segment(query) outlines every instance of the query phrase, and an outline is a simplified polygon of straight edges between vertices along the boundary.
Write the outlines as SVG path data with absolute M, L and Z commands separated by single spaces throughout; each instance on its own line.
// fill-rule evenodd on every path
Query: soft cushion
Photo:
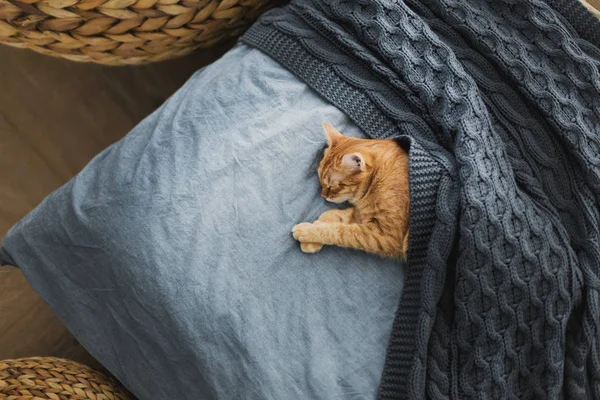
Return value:
M 5 258 L 11 258 L 80 342 L 140 399 L 375 399 L 394 316 L 403 286 L 403 267 L 397 262 L 346 249 L 327 247 L 317 254 L 302 254 L 290 231 L 297 222 L 313 220 L 331 206 L 320 197 L 316 165 L 325 142 L 321 124 L 327 121 L 348 135 L 362 136 L 358 129 L 336 108 L 328 104 L 273 60 L 241 44 L 217 62 L 194 75 L 175 95 L 119 142 L 100 153 L 78 176 L 54 193 L 13 228 L 3 240 Z

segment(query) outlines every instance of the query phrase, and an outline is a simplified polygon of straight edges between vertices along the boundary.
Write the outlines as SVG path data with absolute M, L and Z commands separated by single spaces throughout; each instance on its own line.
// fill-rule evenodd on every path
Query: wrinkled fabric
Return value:
M 120 141 L 101 153 L 79 174 L 11 229 L 2 242 L 6 253 L 83 345 L 140 399 L 375 399 L 394 317 L 403 287 L 403 267 L 398 263 L 351 250 L 329 247 L 313 255 L 303 254 L 290 232 L 295 223 L 314 220 L 331 206 L 320 197 L 316 166 L 325 141 L 321 123 L 328 122 L 350 136 L 363 135 L 336 107 L 332 107 L 273 60 L 241 44 L 218 61 L 192 77 L 175 95 Z
M 343 111 L 370 137 L 401 137 L 410 143 L 410 242 L 405 283 L 389 345 L 378 399 L 600 399 L 600 21 L 576 0 L 292 0 L 288 6 L 268 12 L 246 32 L 242 41 L 266 52 Z

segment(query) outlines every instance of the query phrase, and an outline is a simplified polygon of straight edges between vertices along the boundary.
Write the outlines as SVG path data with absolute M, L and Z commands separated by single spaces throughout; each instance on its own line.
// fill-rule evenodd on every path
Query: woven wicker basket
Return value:
M 108 377 L 81 364 L 64 359 L 47 357 L 22 358 L 21 359 L 0 361 L 0 399 L 7 400 L 41 400 L 45 399 L 58 400 L 134 400 L 133 396 L 129 393 L 113 379 Z
M 187 54 L 198 48 L 211 46 L 224 39 L 238 35 L 246 28 L 264 11 L 276 2 L 271 0 L 0 0 L 0 42 L 18 47 L 29 48 L 44 54 L 59 56 L 76 61 L 85 61 L 111 65 L 138 64 L 174 58 Z

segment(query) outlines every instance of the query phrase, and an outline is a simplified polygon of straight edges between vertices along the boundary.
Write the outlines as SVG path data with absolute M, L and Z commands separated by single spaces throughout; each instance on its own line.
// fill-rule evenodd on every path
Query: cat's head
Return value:
M 362 195 L 365 182 L 369 177 L 369 173 L 370 167 L 366 155 L 360 152 L 360 139 L 353 138 L 344 136 L 334 128 L 327 124 L 323 124 L 327 138 L 328 146 L 325 150 L 323 158 L 318 167 L 318 174 L 322 189 L 321 195 L 328 201 L 335 203 L 342 203 L 346 201 L 354 204 Z

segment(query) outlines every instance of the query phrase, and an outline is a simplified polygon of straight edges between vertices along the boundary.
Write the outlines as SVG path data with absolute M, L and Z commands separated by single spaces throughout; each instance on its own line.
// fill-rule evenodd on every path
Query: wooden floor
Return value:
M 195 70 L 217 58 L 231 43 L 216 49 L 197 53 L 182 59 L 139 67 L 105 67 L 96 65 L 75 63 L 37 54 L 29 51 L 0 46 L 0 238 L 16 222 L 52 191 L 70 179 L 98 152 L 124 135 L 137 123 L 156 108 L 183 83 Z M 52 313 L 46 304 L 31 288 L 18 270 L 0 266 L 0 359 L 34 356 L 57 356 L 76 360 L 94 366 L 98 366 Z

